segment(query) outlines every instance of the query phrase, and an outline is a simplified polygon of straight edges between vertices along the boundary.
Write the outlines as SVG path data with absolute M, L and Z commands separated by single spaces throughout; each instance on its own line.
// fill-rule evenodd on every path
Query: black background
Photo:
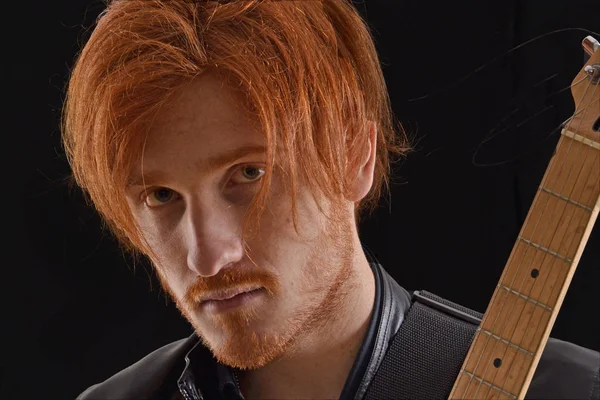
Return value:
M 596 0 L 547 0 L 431 1 L 367 0 L 358 5 L 374 31 L 396 115 L 419 140 L 408 160 L 396 167 L 391 199 L 360 227 L 363 241 L 401 285 L 410 290 L 425 289 L 477 310 L 484 311 L 509 254 L 559 136 L 557 128 L 573 111 L 573 102 L 567 87 L 582 66 L 583 54 L 580 44 L 585 29 L 600 32 L 600 2 Z M 4 220 L 3 307 L 3 348 L 0 398 L 73 398 L 88 386 L 102 380 L 160 346 L 192 332 L 160 290 L 147 265 L 134 265 L 104 229 L 94 211 L 84 204 L 80 193 L 66 184 L 69 169 L 61 149 L 58 123 L 67 74 L 98 13 L 105 7 L 101 1 L 59 1 L 3 5 L 3 50 L 2 77 L 9 90 L 4 93 L 4 154 L 8 155 L 5 171 Z M 597 321 L 597 288 L 600 281 L 600 228 L 593 231 L 551 335 L 600 351 L 600 328 Z M 529 44 L 512 51 L 517 45 L 546 34 Z

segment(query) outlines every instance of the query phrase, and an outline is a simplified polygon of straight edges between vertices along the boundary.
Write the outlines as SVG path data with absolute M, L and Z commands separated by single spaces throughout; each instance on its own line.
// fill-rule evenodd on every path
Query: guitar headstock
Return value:
M 571 89 L 575 104 L 575 112 L 572 119 L 567 122 L 565 129 L 571 132 L 600 144 L 600 43 L 590 35 L 583 40 L 582 45 L 583 49 L 590 57 L 573 81 Z

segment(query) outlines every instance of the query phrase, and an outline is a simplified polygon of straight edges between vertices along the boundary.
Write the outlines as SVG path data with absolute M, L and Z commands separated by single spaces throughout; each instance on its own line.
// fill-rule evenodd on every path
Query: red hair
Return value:
M 203 72 L 216 71 L 245 96 L 247 108 L 260 124 L 266 139 L 268 164 L 262 186 L 247 216 L 257 221 L 265 206 L 274 165 L 280 166 L 289 178 L 295 222 L 295 196 L 298 177 L 307 182 L 311 191 L 322 193 L 331 199 L 341 199 L 348 190 L 347 166 L 356 162 L 369 141 L 365 126 L 373 120 L 378 128 L 376 162 L 372 190 L 356 207 L 357 213 L 376 208 L 383 186 L 389 191 L 390 156 L 403 156 L 409 149 L 408 139 L 392 115 L 387 90 L 373 41 L 367 26 L 348 0 L 281 1 L 131 0 L 114 0 L 98 18 L 94 31 L 78 56 L 70 76 L 64 108 L 62 130 L 65 149 L 76 181 L 123 244 L 132 249 L 143 248 L 143 242 L 125 199 L 126 182 L 142 151 L 143 142 L 156 114 L 173 92 Z

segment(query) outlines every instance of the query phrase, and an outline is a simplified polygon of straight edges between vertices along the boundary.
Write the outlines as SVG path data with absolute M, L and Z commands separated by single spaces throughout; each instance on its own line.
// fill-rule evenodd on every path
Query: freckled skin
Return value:
M 265 168 L 265 153 L 248 155 L 214 171 L 207 168 L 206 160 L 239 147 L 265 145 L 264 137 L 237 102 L 234 94 L 215 77 L 204 74 L 180 90 L 154 121 L 145 145 L 142 161 L 133 174 L 152 172 L 146 187 L 136 186 L 128 189 L 128 203 L 152 253 L 150 257 L 155 265 L 163 285 L 204 342 L 221 362 L 243 369 L 257 369 L 284 356 L 291 357 L 315 346 L 358 315 L 361 325 L 369 315 L 372 305 L 362 300 L 372 298 L 372 277 L 358 238 L 354 221 L 354 198 L 336 206 L 299 185 L 297 197 L 299 235 L 294 229 L 291 216 L 291 198 L 282 181 L 282 174 L 275 168 L 267 207 L 260 219 L 259 229 L 246 237 L 248 256 L 245 252 L 241 234 L 243 221 L 253 195 L 259 188 L 261 178 L 251 181 L 243 173 L 242 167 Z M 268 289 L 247 304 L 225 313 L 210 312 L 198 304 L 198 297 L 213 290 L 234 288 L 245 284 L 259 285 Z M 315 198 L 319 201 L 326 212 L 340 216 L 333 221 L 318 211 Z M 158 194 L 154 191 L 162 188 L 171 190 L 173 195 Z M 363 185 L 371 185 L 367 178 Z

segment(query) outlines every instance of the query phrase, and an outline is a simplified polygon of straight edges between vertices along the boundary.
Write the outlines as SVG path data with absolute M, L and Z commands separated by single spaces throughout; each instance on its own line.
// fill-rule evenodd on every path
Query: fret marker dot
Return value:
M 531 272 L 531 276 L 534 278 L 538 277 L 539 275 L 539 270 L 537 269 L 533 269 Z
M 502 364 L 502 360 L 500 358 L 496 358 L 493 362 L 494 367 L 499 368 L 501 365 Z

